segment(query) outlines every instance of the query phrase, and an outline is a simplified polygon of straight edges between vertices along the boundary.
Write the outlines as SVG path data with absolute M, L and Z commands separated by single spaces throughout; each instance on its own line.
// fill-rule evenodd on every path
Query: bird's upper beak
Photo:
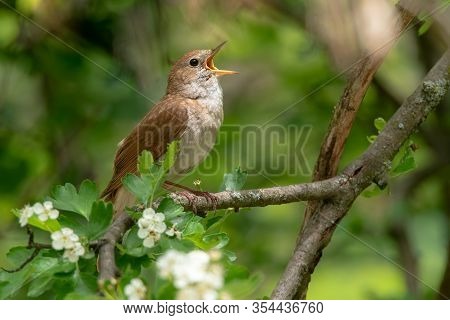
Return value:
M 205 68 L 206 68 L 211 71 L 217 76 L 236 74 L 239 72 L 228 70 L 222 70 L 215 67 L 213 59 L 214 59 L 215 55 L 219 52 L 221 48 L 225 45 L 226 41 L 224 41 L 215 48 L 211 50 L 211 53 L 205 62 Z

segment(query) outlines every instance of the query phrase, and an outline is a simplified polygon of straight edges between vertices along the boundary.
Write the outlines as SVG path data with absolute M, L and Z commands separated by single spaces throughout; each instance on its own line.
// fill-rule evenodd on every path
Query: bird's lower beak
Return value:
M 217 76 L 236 74 L 239 72 L 228 70 L 222 70 L 215 67 L 214 62 L 213 60 L 215 56 L 220 50 L 224 45 L 227 41 L 224 41 L 215 48 L 211 50 L 211 54 L 210 55 L 206 60 L 205 64 L 205 68 L 206 68 L 211 71 Z

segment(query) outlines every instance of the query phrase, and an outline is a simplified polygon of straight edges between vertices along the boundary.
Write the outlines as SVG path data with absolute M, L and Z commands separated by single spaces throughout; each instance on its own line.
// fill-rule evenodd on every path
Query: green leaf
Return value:
M 0 271 L 0 299 L 4 299 L 9 297 L 13 297 L 24 287 L 30 282 L 42 277 L 46 277 L 58 273 L 71 273 L 75 268 L 75 264 L 61 261 L 61 253 L 51 250 L 44 249 L 29 263 L 20 271 L 13 273 L 7 273 L 3 271 Z M 18 259 L 18 257 L 23 258 L 26 252 L 18 248 L 11 251 L 9 257 L 14 260 Z M 42 284 L 37 283 L 34 288 L 36 291 Z M 24 261 L 20 261 L 21 264 Z
M 145 255 L 147 253 L 147 249 L 143 245 L 143 240 L 139 238 L 137 234 L 138 230 L 138 226 L 135 225 L 126 233 L 123 239 L 122 243 L 124 247 L 126 254 L 136 257 L 140 257 Z
M 229 266 L 225 276 L 225 283 L 224 290 L 230 293 L 234 299 L 242 299 L 248 297 L 252 292 L 256 290 L 261 283 L 264 278 L 259 274 L 250 275 L 248 271 L 245 267 L 238 265 L 233 264 Z
M 170 249 L 174 249 L 178 251 L 184 252 L 188 252 L 193 250 L 197 248 L 196 247 L 192 241 L 188 239 L 181 239 L 181 240 L 174 238 L 173 239 L 165 236 L 162 236 L 159 242 L 159 245 L 162 251 L 166 251 Z
M 247 172 L 241 170 L 238 166 L 232 173 L 228 173 L 224 174 L 223 184 L 222 185 L 221 189 L 227 191 L 234 191 L 241 190 L 245 183 L 247 178 Z
M 131 256 L 127 254 L 118 255 L 116 260 L 117 266 L 122 272 L 121 281 L 125 278 L 134 278 L 139 276 L 143 268 L 151 269 L 148 267 L 154 267 L 154 264 L 150 263 L 153 261 L 148 255 L 144 255 L 140 257 Z
M 205 225 L 206 229 L 208 229 L 217 223 L 218 223 L 223 219 L 223 215 L 214 215 L 216 216 L 208 217 L 207 218 Z
M 410 146 L 408 146 L 405 150 L 399 163 L 392 171 L 395 177 L 396 176 L 402 174 L 403 174 L 416 168 L 416 164 L 414 156 L 414 152 Z
M 186 224 L 184 228 L 182 228 L 179 224 L 178 226 L 182 232 L 182 238 L 193 242 L 197 247 L 201 248 L 206 246 L 205 245 L 202 239 L 203 235 L 205 232 L 204 225 L 200 222 L 201 218 L 195 216 L 189 220 Z
M 235 264 L 231 264 L 228 268 L 225 278 L 225 281 L 228 282 L 232 280 L 243 279 L 247 279 L 250 275 L 250 274 L 248 270 L 245 266 Z
M 225 212 L 221 214 L 219 213 L 215 213 L 217 214 L 207 216 L 205 219 L 206 220 L 204 224 L 207 230 L 207 231 L 212 232 L 213 230 L 220 229 L 227 218 L 231 215 L 231 211 L 223 211 Z
M 206 235 L 202 239 L 204 244 L 207 245 L 202 249 L 213 249 L 211 248 L 219 249 L 225 247 L 229 242 L 229 237 L 226 233 L 222 232 L 218 233 L 217 233 Z
M 383 190 L 378 187 L 378 185 L 374 184 L 373 184 L 367 188 L 367 189 L 362 192 L 362 196 L 368 198 L 374 197 L 379 195 L 384 192 L 383 191 Z
M 138 159 L 138 171 L 142 174 L 151 172 L 150 171 L 150 169 L 154 162 L 152 154 L 150 151 L 144 150 L 141 154 Z
M 176 289 L 172 283 L 168 281 L 165 281 L 161 286 L 160 285 L 156 294 L 155 299 L 160 300 L 171 300 L 175 299 L 176 294 L 177 290 Z
M 54 281 L 52 288 L 53 295 L 54 295 L 53 299 L 65 299 L 67 295 L 74 291 L 76 289 L 77 281 L 76 277 L 72 274 L 68 275 L 61 275 L 55 276 Z
M 68 183 L 63 186 L 58 186 L 53 190 L 52 195 L 52 200 L 55 208 L 62 210 L 78 213 L 82 215 L 88 219 L 91 211 L 92 204 L 96 201 L 99 195 L 95 184 L 92 181 L 86 180 L 81 183 L 78 193 L 73 185 Z
M 47 274 L 37 278 L 31 282 L 27 292 L 28 297 L 37 297 L 41 295 L 51 289 L 53 282 L 53 274 Z
M 227 250 L 223 250 L 222 252 L 229 262 L 233 262 L 237 260 L 237 257 L 235 253 L 231 251 Z
M 386 122 L 383 118 L 379 117 L 374 120 L 374 125 L 375 127 L 378 131 L 379 132 L 385 127 L 386 123 Z
M 97 239 L 102 236 L 111 223 L 113 214 L 113 207 L 111 203 L 106 203 L 102 201 L 98 201 L 93 203 L 89 220 L 88 229 L 87 233 L 89 240 L 93 240 Z
M 179 145 L 178 141 L 174 141 L 169 144 L 163 160 L 163 167 L 166 172 L 170 170 L 173 166 L 179 149 Z
M 11 261 L 14 265 L 18 266 L 22 264 L 26 259 L 28 259 L 34 250 L 35 249 L 29 249 L 23 246 L 18 246 L 10 249 L 6 255 L 9 261 Z
M 62 229 L 58 221 L 53 219 L 50 219 L 44 222 L 43 222 L 35 215 L 33 215 L 33 216 L 29 218 L 27 224 L 29 225 L 45 231 L 52 232 Z M 12 212 L 15 216 L 20 217 L 20 210 L 16 209 L 13 209 Z
M 97 282 L 97 273 L 96 258 L 90 259 L 80 259 L 78 263 L 78 270 L 74 274 L 76 286 L 75 290 L 78 292 L 82 292 L 85 294 L 94 294 L 98 291 Z
M 62 213 L 61 211 L 59 218 L 58 218 L 62 227 L 66 227 L 71 229 L 79 236 L 89 237 L 88 236 L 88 220 L 83 216 L 79 214 L 73 212 L 67 211 L 63 211 Z
M 243 279 L 234 280 L 227 283 L 224 287 L 224 291 L 229 292 L 234 299 L 245 299 L 261 285 L 263 279 L 262 275 L 258 273 L 251 276 L 247 278 Z
M 369 135 L 371 136 L 367 136 L 367 138 L 368 142 L 372 144 L 377 138 L 379 136 L 375 135 Z
M 190 221 L 186 226 L 183 231 L 183 237 L 190 237 L 202 235 L 205 231 L 204 227 L 200 222 L 196 221 Z
M 137 177 L 136 175 L 128 173 L 122 180 L 123 186 L 129 191 L 142 203 L 146 204 L 153 191 L 153 185 L 152 180 L 150 176 L 144 175 L 141 177 Z
M 167 221 L 170 221 L 181 216 L 186 215 L 182 206 L 174 202 L 172 198 L 168 197 L 165 197 L 160 203 L 158 207 L 157 212 L 163 212 L 165 216 Z

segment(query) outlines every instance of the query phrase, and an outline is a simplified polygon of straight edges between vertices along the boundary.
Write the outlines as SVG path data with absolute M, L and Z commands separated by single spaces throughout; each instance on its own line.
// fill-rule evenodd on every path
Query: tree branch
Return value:
M 341 175 L 322 181 L 279 187 L 229 192 L 221 192 L 213 194 L 217 199 L 216 203 L 209 202 L 203 197 L 192 196 L 194 200 L 190 200 L 174 192 L 169 195 L 175 202 L 183 206 L 186 210 L 190 210 L 194 207 L 202 211 L 240 207 L 255 207 L 288 203 L 316 199 L 327 199 L 323 212 L 308 224 L 301 242 L 301 250 L 297 250 L 276 290 L 272 298 L 293 298 L 296 286 L 300 279 L 306 284 L 310 281 L 305 281 L 300 275 L 307 276 L 311 274 L 321 254 L 321 250 L 327 244 L 338 221 L 343 217 L 354 200 L 371 182 L 378 175 L 388 169 L 390 161 L 403 143 L 432 110 L 444 95 L 447 84 L 447 78 L 448 58 L 444 56 L 426 78 L 424 84 L 400 107 L 395 115 L 388 122 L 378 138 L 360 158 L 352 163 Z M 115 262 L 115 245 L 121 239 L 124 232 L 133 225 L 133 221 L 126 213 L 122 213 L 115 220 L 104 236 L 99 246 L 99 254 L 98 265 L 100 282 L 117 278 L 118 272 Z
M 278 187 L 230 192 L 226 191 L 213 194 L 218 202 L 212 203 L 204 197 L 192 195 L 190 200 L 178 193 L 172 193 L 168 195 L 177 203 L 183 206 L 185 210 L 193 210 L 194 208 L 199 211 L 208 211 L 218 209 L 249 207 L 257 207 L 295 202 L 314 199 L 323 199 L 330 198 L 338 194 L 341 190 L 341 186 L 347 183 L 348 178 L 344 176 L 339 176 L 327 180 L 316 182 Z M 133 220 L 125 213 L 121 213 L 114 221 L 98 245 L 99 251 L 98 265 L 100 282 L 113 279 L 117 277 L 119 273 L 115 263 L 115 246 L 122 237 L 124 232 L 133 225 Z
M 102 286 L 104 281 L 115 279 L 119 273 L 119 269 L 118 271 L 115 260 L 115 246 L 117 242 L 121 239 L 126 230 L 127 230 L 133 225 L 133 221 L 127 213 L 123 212 L 124 213 L 119 214 L 103 237 L 102 239 L 102 243 L 99 244 L 98 267 L 99 273 L 99 281 Z
M 358 63 L 351 71 L 347 84 L 341 97 L 334 109 L 335 110 L 326 136 L 323 141 L 316 165 L 314 170 L 313 181 L 323 180 L 336 175 L 345 143 L 348 137 L 357 113 L 374 75 L 389 51 L 394 45 L 396 41 L 390 41 L 382 51 L 362 58 Z M 407 29 L 409 25 L 414 19 L 414 15 L 403 9 L 403 5 L 412 1 L 402 0 L 397 7 L 399 11 L 398 21 L 396 22 L 397 28 L 395 37 L 397 38 Z M 305 212 L 304 225 L 308 220 L 321 205 L 317 202 L 309 202 Z
M 217 200 L 214 205 L 204 197 L 191 195 L 194 200 L 190 201 L 181 194 L 173 193 L 169 195 L 175 202 L 183 206 L 187 210 L 192 210 L 194 206 L 198 211 L 207 211 L 217 209 L 237 208 L 248 207 L 261 207 L 269 205 L 276 205 L 295 202 L 317 199 L 324 199 L 331 198 L 340 192 L 340 187 L 347 182 L 346 176 L 338 176 L 333 178 L 317 182 L 307 183 L 278 187 L 266 188 L 238 191 L 226 191 L 212 194 Z
M 297 246 L 280 281 L 272 294 L 272 299 L 290 299 L 294 297 L 305 298 L 311 275 L 320 259 L 323 250 L 329 242 L 338 222 L 345 216 L 353 202 L 362 191 L 370 185 L 372 181 L 390 169 L 391 161 L 402 145 L 424 120 L 430 112 L 434 109 L 444 96 L 449 84 L 448 78 L 449 60 L 449 52 L 448 50 L 425 78 L 423 82 L 416 90 L 402 105 L 387 123 L 385 127 L 376 140 L 361 157 L 354 161 L 343 171 L 344 175 L 349 177 L 349 183 L 343 186 L 345 191 L 340 199 L 332 199 L 323 203 L 317 213 L 311 216 L 309 221 L 304 226 Z

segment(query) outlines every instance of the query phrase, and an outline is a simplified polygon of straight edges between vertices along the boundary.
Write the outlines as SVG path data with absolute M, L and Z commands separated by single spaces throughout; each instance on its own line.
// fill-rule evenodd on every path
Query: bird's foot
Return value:
M 217 204 L 218 202 L 218 198 L 214 195 L 208 192 L 191 190 L 192 191 L 181 191 L 176 193 L 186 198 L 190 207 L 191 207 L 194 213 L 198 215 L 203 217 L 206 216 L 206 211 L 200 211 L 198 210 L 196 205 L 197 199 L 198 197 L 202 197 L 206 199 L 207 203 L 212 205 L 214 211 L 216 211 Z
M 213 194 L 209 192 L 194 190 L 188 187 L 166 180 L 163 185 L 166 189 L 173 190 L 177 188 L 184 190 L 176 193 L 184 197 L 188 200 L 189 205 L 195 213 L 200 215 L 196 207 L 196 197 L 201 197 L 205 198 L 208 203 L 212 205 L 213 210 L 216 211 L 217 206 L 218 202 L 218 198 Z M 204 211 L 202 214 L 205 215 Z
M 204 197 L 208 203 L 209 204 L 213 205 L 212 206 L 213 211 L 216 211 L 218 202 L 219 200 L 215 195 L 209 192 L 201 191 L 195 191 L 193 192 L 196 196 L 200 197 Z

